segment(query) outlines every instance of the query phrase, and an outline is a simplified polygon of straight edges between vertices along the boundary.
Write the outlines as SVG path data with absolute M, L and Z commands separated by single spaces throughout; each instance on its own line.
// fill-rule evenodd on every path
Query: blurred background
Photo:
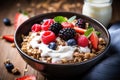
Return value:
M 27 12 L 31 15 L 33 16 L 36 15 L 44 13 L 52 12 L 61 11 L 67 11 L 81 13 L 83 4 L 84 2 L 84 0 L 10 0 L 4 1 L 6 0 L 0 0 L 0 19 L 4 18 L 1 16 L 5 16 L 9 15 L 14 16 L 15 12 L 17 12 L 18 8 L 19 9 L 23 10 Z M 113 14 L 111 22 L 112 22 L 112 23 L 117 21 L 120 20 L 120 15 L 119 17 L 120 11 L 120 6 L 119 8 L 120 1 L 118 0 L 113 0 L 113 5 L 112 3 L 113 10 Z

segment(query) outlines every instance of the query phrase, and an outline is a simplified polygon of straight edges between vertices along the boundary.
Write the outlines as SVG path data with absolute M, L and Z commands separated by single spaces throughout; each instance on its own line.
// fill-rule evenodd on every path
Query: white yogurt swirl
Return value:
M 54 63 L 58 62 L 63 59 L 70 60 L 74 59 L 73 58 L 73 54 L 74 52 L 78 47 L 75 46 L 58 46 L 58 50 L 53 50 L 48 48 L 48 45 L 45 44 L 41 42 L 42 43 L 38 43 L 38 42 L 41 38 L 41 35 L 37 35 L 36 33 L 36 36 L 34 32 L 32 35 L 33 39 L 31 40 L 29 44 L 32 48 L 36 48 L 36 47 L 40 50 L 42 51 L 41 56 L 42 58 L 47 57 L 45 56 L 50 56 L 52 59 L 52 63 Z M 79 47 L 80 48 L 79 50 L 83 52 L 90 52 L 89 48 L 88 47 L 82 48 L 84 47 Z M 44 59 L 43 60 L 43 62 L 45 62 Z

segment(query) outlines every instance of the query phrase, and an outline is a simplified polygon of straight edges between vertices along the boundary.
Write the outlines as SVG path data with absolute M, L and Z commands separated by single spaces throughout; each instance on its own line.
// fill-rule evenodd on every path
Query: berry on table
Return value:
M 4 17 L 3 22 L 6 26 L 10 26 L 11 24 L 11 23 L 10 19 L 6 18 L 5 19 Z
M 14 80 L 37 80 L 36 77 L 37 76 L 31 75 L 27 75 L 16 79 Z
M 41 35 L 41 39 L 44 44 L 49 44 L 51 42 L 55 41 L 56 37 L 54 33 L 51 31 L 47 31 L 43 32 L 43 34 Z
M 63 28 L 63 29 L 59 31 L 59 37 L 66 41 L 75 37 L 76 33 L 74 29 L 70 28 Z
M 69 46 L 72 46 L 77 45 L 76 40 L 74 39 L 69 39 L 67 42 L 68 47 Z
M 20 71 L 16 68 L 14 66 L 10 61 L 8 58 L 4 63 L 5 66 L 8 72 L 13 73 L 15 75 L 19 75 L 20 73 Z
M 89 42 L 88 38 L 86 36 L 82 35 L 78 37 L 77 41 L 78 45 L 84 47 L 88 46 Z
M 13 67 L 12 72 L 14 75 L 19 75 L 20 73 L 19 69 L 18 68 L 14 68 Z
M 14 35 L 3 35 L 2 38 L 5 39 L 5 40 L 13 43 L 14 41 Z
M 14 67 L 15 66 L 11 63 L 5 63 L 5 66 L 8 72 L 12 72 L 12 70 Z
M 62 25 L 59 23 L 55 23 L 51 25 L 49 29 L 50 30 L 53 32 L 57 35 L 62 28 Z
M 32 32 L 37 32 L 41 30 L 41 25 L 39 24 L 34 24 L 31 29 L 32 29 Z
M 56 50 L 57 46 L 55 42 L 50 42 L 48 46 L 48 48 L 55 50 Z
M 16 12 L 18 13 L 15 14 L 14 21 L 14 26 L 16 30 L 23 22 L 24 22 L 29 19 L 29 16 L 23 13 Z

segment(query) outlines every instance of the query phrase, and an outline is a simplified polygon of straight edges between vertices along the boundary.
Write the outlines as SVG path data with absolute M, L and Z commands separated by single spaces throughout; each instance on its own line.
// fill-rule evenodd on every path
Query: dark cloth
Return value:
M 111 37 L 111 42 L 108 55 L 107 54 L 107 58 L 106 58 L 100 62 L 100 63 L 96 65 L 84 76 L 82 80 L 120 80 L 120 22 L 119 22 L 115 24 L 114 24 L 109 28 L 109 32 Z

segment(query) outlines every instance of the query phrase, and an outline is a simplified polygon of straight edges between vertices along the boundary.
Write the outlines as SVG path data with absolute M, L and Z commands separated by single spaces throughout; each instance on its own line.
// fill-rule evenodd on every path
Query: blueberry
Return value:
M 11 72 L 14 67 L 15 66 L 11 63 L 6 63 L 5 66 L 8 72 Z
M 57 46 L 55 42 L 51 42 L 50 44 L 49 42 L 48 48 L 55 50 L 56 50 Z
M 67 42 L 68 47 L 69 46 L 72 46 L 77 45 L 76 40 L 74 39 L 69 39 Z
M 11 24 L 11 23 L 10 19 L 6 18 L 4 18 L 3 21 L 6 26 L 10 26 Z

